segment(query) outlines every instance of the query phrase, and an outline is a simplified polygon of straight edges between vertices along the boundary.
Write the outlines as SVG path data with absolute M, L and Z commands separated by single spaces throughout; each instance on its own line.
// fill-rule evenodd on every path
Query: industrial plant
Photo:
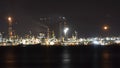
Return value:
M 12 22 L 12 18 L 10 17 L 8 17 L 8 37 L 4 38 L 2 33 L 0 33 L 0 46 L 10 46 L 25 45 L 23 46 L 32 45 L 38 44 L 43 45 L 54 45 L 69 46 L 84 45 L 107 45 L 116 44 L 120 44 L 120 37 L 96 37 L 84 38 L 80 38 L 78 37 L 78 33 L 75 29 L 74 32 L 72 34 L 74 35 L 70 36 L 69 37 L 70 31 L 69 33 L 70 29 L 68 28 L 70 28 L 68 24 L 68 22 L 67 22 L 65 17 L 59 17 L 60 21 L 59 19 L 59 25 L 58 29 L 59 27 L 58 33 L 59 37 L 56 37 L 54 30 L 50 30 L 50 29 L 47 25 L 46 28 L 46 33 L 42 33 L 41 31 L 38 35 L 39 36 L 34 36 L 30 34 L 25 35 L 24 37 L 20 37 L 20 36 L 14 34 L 13 29 Z M 44 20 L 46 21 L 42 21 L 43 23 L 47 21 L 46 20 L 46 19 L 39 18 L 41 19 L 39 20 Z M 106 30 L 109 28 L 106 26 L 103 28 Z

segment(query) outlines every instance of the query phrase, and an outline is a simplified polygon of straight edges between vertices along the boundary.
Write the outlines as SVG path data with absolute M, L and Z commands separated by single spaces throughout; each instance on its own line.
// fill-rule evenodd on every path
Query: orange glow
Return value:
M 11 21 L 11 17 L 8 17 L 8 20 Z
M 104 30 L 108 30 L 110 28 L 108 26 L 104 26 L 103 28 Z
M 8 20 L 11 25 L 12 23 L 12 18 L 10 17 L 8 17 Z

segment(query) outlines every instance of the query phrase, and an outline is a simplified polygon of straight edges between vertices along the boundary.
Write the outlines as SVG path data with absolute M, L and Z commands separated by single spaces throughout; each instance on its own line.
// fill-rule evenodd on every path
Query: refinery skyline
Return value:
M 0 45 L 2 46 L 6 46 L 13 45 L 11 46 L 20 45 L 33 45 L 37 44 L 46 45 L 62 45 L 66 46 L 71 45 L 107 45 L 116 44 L 120 44 L 120 36 L 113 36 L 111 37 L 108 31 L 109 31 L 110 27 L 109 25 L 105 25 L 102 27 L 101 28 L 105 33 L 106 34 L 101 33 L 99 36 L 93 37 L 94 36 L 90 37 L 79 37 L 78 33 L 75 29 L 74 32 L 70 32 L 71 29 L 69 29 L 73 27 L 70 27 L 68 20 L 67 21 L 66 17 L 59 17 L 58 21 L 59 23 L 58 22 L 58 27 L 57 34 L 56 34 L 54 29 L 51 29 L 51 26 L 46 25 L 44 24 L 50 22 L 51 19 L 49 18 L 40 18 L 40 23 L 45 23 L 42 25 L 39 24 L 40 26 L 45 28 L 45 32 L 39 32 L 39 34 L 37 35 L 33 35 L 31 30 L 30 29 L 29 33 L 24 35 L 24 37 L 17 34 L 16 33 L 13 28 L 14 26 L 13 27 L 13 22 L 14 18 L 10 16 L 7 18 L 8 22 L 8 33 L 7 37 L 3 35 L 5 34 L 4 33 L 0 33 Z
M 61 37 L 60 36 L 60 32 L 64 33 L 62 32 L 64 32 L 63 28 L 64 30 L 65 23 L 69 28 L 69 32 L 68 36 L 71 36 L 75 34 L 74 32 L 77 31 L 78 35 L 78 37 L 86 37 L 84 38 L 89 37 L 116 37 L 120 36 L 120 33 L 118 32 L 116 32 L 117 34 L 114 33 L 114 30 L 112 33 L 112 26 L 111 26 L 108 24 L 102 25 L 102 26 L 98 28 L 97 25 L 95 29 L 99 30 L 97 31 L 99 32 L 95 32 L 91 31 L 89 34 L 88 32 L 85 36 L 85 32 L 83 32 L 79 33 L 81 29 L 78 30 L 78 28 L 76 29 L 74 28 L 78 26 L 80 24 L 78 24 L 73 27 L 72 26 L 72 25 L 69 20 L 65 17 L 61 16 L 55 18 L 47 17 L 43 17 L 39 18 L 39 22 L 35 21 L 33 22 L 36 22 L 32 24 L 28 24 L 30 25 L 28 28 L 26 24 L 25 26 L 24 23 L 22 27 L 18 27 L 16 29 L 16 25 L 19 25 L 17 24 L 19 23 L 15 22 L 15 18 L 10 16 L 9 16 L 6 22 L 6 26 L 5 31 L 3 31 L 4 29 L 0 31 L 2 33 L 4 37 L 8 37 L 10 33 L 9 31 L 11 27 L 12 28 L 11 32 L 12 31 L 14 35 L 22 36 L 22 37 L 26 35 L 32 35 L 36 36 L 40 34 L 38 33 L 45 33 L 47 36 L 48 29 L 48 27 L 51 34 L 54 30 L 54 32 L 57 38 Z M 19 29 L 26 28 L 28 29 L 26 30 L 27 29 L 22 30 L 21 34 L 18 29 L 19 28 Z M 33 24 L 35 28 L 36 26 L 35 30 L 33 27 L 29 27 L 32 26 Z M 84 30 L 83 28 L 82 30 Z M 61 29 L 62 31 L 60 31 Z M 60 25 L 61 24 L 63 25 Z

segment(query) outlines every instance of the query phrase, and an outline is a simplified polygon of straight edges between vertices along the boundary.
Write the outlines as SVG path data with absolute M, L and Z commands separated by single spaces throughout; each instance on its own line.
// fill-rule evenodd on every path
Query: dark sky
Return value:
M 7 33 L 7 18 L 8 16 L 12 16 L 14 18 L 13 21 L 14 22 L 13 25 L 14 29 L 16 32 L 16 34 L 24 34 L 29 32 L 30 29 L 34 34 L 36 34 L 43 31 L 43 30 L 47 30 L 43 27 L 46 26 L 44 25 L 49 26 L 56 31 L 58 31 L 58 25 L 60 23 L 55 21 L 61 16 L 67 17 L 66 18 L 67 20 L 71 30 L 70 32 L 73 32 L 73 30 L 77 30 L 79 34 L 80 37 L 85 37 L 85 36 L 89 37 L 94 36 L 98 36 L 103 33 L 106 33 L 101 29 L 103 25 L 109 25 L 110 27 L 109 32 L 108 30 L 109 35 L 113 35 L 116 36 L 120 35 L 120 26 L 119 28 L 120 22 L 120 7 L 119 2 L 115 2 L 114 0 L 99 0 L 101 1 L 96 0 L 92 0 L 76 1 L 72 0 L 67 1 L 57 0 L 43 0 L 45 1 L 39 0 L 0 0 L 0 32 L 4 32 Z M 48 23 L 40 23 L 40 18 L 42 17 L 48 17 L 53 20 L 52 21 Z

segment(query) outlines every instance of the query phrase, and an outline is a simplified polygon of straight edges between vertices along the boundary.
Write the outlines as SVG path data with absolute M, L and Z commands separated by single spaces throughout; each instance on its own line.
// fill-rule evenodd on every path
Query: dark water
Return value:
M 70 47 L 58 46 L 29 46 L 25 47 L 0 47 L 0 68 L 120 68 L 120 46 L 68 46 Z

